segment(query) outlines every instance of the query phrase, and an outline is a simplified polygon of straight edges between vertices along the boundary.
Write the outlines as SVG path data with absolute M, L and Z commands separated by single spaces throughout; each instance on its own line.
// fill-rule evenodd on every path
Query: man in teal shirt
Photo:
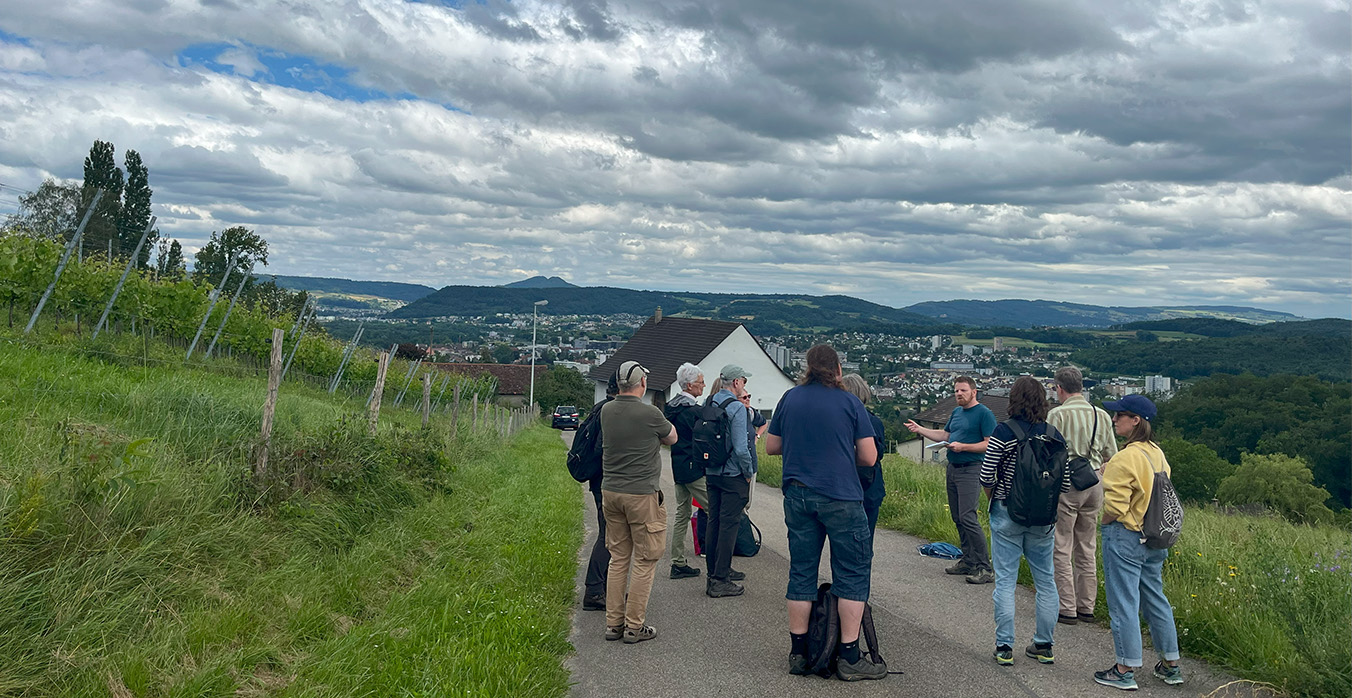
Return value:
M 992 583 L 994 579 L 985 536 L 977 514 L 981 489 L 979 479 L 981 466 L 989 439 L 998 422 L 990 409 L 978 402 L 974 379 L 960 375 L 954 382 L 954 393 L 957 404 L 943 430 L 925 428 L 909 420 L 906 425 L 909 430 L 937 442 L 947 441 L 947 491 L 950 513 L 960 538 L 964 558 L 945 570 L 949 574 L 966 576 L 966 582 L 976 584 Z

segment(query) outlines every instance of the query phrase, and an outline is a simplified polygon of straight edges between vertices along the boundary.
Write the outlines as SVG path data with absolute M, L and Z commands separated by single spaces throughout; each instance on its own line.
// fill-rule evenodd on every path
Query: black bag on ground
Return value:
M 1068 451 L 1064 439 L 1056 429 L 1048 424 L 1043 434 L 1029 435 L 1014 419 L 1005 422 L 1017 439 L 1013 461 L 1013 478 L 1006 502 L 1011 521 L 1024 526 L 1047 526 L 1056 523 L 1059 499 L 1066 472 Z
M 703 406 L 692 430 L 691 457 L 695 468 L 721 468 L 729 459 L 733 449 L 730 432 L 731 420 L 726 410 L 726 406 L 738 398 L 730 397 L 720 404 L 710 401 Z
M 574 433 L 574 439 L 567 455 L 567 466 L 572 477 L 579 482 L 587 482 L 602 475 L 602 437 L 600 411 L 604 402 L 595 406 L 591 412 Z
M 760 551 L 762 544 L 761 532 L 750 519 L 749 516 L 744 515 L 741 520 L 739 531 L 734 547 L 733 555 L 743 557 L 753 557 Z
M 692 534 L 695 544 L 695 551 L 697 555 L 704 555 L 704 538 L 707 533 L 708 527 L 708 516 L 706 512 L 703 508 L 697 508 L 693 518 L 694 520 Z
M 1076 456 L 1068 459 L 1067 466 L 1070 470 L 1070 479 L 1072 486 L 1078 491 L 1084 491 L 1099 483 L 1099 478 L 1087 456 Z M 1098 420 L 1098 409 L 1091 407 L 1093 411 L 1093 423 L 1088 448 L 1092 452 L 1096 435 Z
M 1170 476 L 1161 469 L 1154 472 L 1154 461 L 1146 453 L 1154 474 L 1151 496 L 1142 522 L 1141 533 L 1146 546 L 1152 549 L 1166 549 L 1172 547 L 1180 536 L 1184 513 L 1182 505 L 1172 484 Z
M 835 674 L 839 658 L 840 621 L 837 598 L 831 591 L 831 583 L 820 584 L 810 615 L 807 642 L 807 664 L 809 673 L 828 678 Z M 866 655 L 874 664 L 886 667 L 886 663 L 880 653 L 870 605 L 865 602 L 860 631 L 861 653 Z M 888 674 L 899 674 L 901 671 L 889 671 Z

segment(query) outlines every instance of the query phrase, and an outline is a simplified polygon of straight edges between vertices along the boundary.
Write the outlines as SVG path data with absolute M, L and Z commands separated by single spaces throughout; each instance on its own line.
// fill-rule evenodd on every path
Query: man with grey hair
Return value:
M 607 578 L 605 639 L 635 643 L 655 638 L 657 630 L 646 623 L 646 612 L 656 565 L 666 544 L 667 514 L 660 485 L 661 446 L 676 442 L 676 431 L 657 408 L 640 400 L 646 391 L 648 370 L 636 361 L 625 361 L 618 369 L 619 395 L 600 409 L 603 450 L 602 503 L 606 523 L 606 545 L 611 554 Z
M 687 362 L 677 369 L 676 378 L 681 391 L 667 402 L 664 408 L 664 416 L 676 427 L 677 441 L 671 447 L 672 471 L 676 501 L 676 512 L 674 528 L 671 535 L 670 552 L 671 562 L 670 579 L 698 577 L 701 571 L 687 564 L 686 541 L 692 513 L 692 499 L 704 510 L 708 511 L 708 493 L 703 466 L 694 464 L 691 439 L 694 425 L 699 418 L 701 409 L 699 400 L 705 389 L 705 376 L 698 366 Z
M 1060 495 L 1055 531 L 1054 564 L 1056 585 L 1060 601 L 1058 621 L 1062 623 L 1093 622 L 1097 591 L 1096 562 L 1096 537 L 1099 513 L 1104 503 L 1103 487 L 1101 483 L 1084 490 L 1071 490 Z M 1070 458 L 1086 457 L 1100 478 L 1104 463 L 1118 452 L 1111 419 L 1105 411 L 1090 404 L 1083 396 L 1083 375 L 1077 367 L 1068 366 L 1058 369 L 1054 375 L 1059 406 L 1050 410 L 1046 421 L 1064 436 Z

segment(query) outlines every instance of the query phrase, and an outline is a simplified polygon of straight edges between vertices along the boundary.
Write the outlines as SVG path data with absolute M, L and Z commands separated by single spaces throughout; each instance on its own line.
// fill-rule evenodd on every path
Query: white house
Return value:
M 595 402 L 604 399 L 605 386 L 612 374 L 626 361 L 637 360 L 651 372 L 648 378 L 649 390 L 643 401 L 661 407 L 681 390 L 675 379 L 675 370 L 686 361 L 695 364 L 705 373 L 706 382 L 711 384 L 725 364 L 737 364 L 751 374 L 746 389 L 752 396 L 752 408 L 771 412 L 784 393 L 794 385 L 744 326 L 739 323 L 684 317 L 663 317 L 660 308 L 635 333 L 632 338 L 604 363 L 592 369 L 588 377 L 595 383 Z

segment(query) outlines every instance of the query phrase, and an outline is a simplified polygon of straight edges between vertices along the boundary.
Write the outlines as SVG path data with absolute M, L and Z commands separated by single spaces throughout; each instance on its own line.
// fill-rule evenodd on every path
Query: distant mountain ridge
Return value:
M 369 296 L 405 302 L 412 302 L 435 292 L 436 289 L 423 285 L 397 282 L 375 281 L 361 281 L 335 278 L 276 275 L 276 283 L 283 288 L 321 293 Z
M 1238 306 L 1178 306 L 1110 307 L 1042 300 L 1007 299 L 994 301 L 970 300 L 929 301 L 908 306 L 905 310 L 947 322 L 976 326 L 1005 326 L 1021 328 L 1042 326 L 1096 328 L 1146 321 L 1201 317 L 1260 323 L 1300 320 L 1299 316 L 1288 313 Z
M 547 277 L 538 275 L 527 279 L 503 285 L 504 288 L 581 288 L 559 277 L 555 276 Z
M 527 312 L 534 301 L 548 299 L 551 314 L 607 315 L 624 314 L 647 316 L 660 306 L 667 315 L 683 314 L 744 322 L 757 334 L 771 335 L 804 330 L 896 330 L 899 324 L 918 334 L 930 327 L 936 334 L 945 331 L 944 325 L 1025 328 L 1047 326 L 1078 328 L 1098 328 L 1135 322 L 1181 318 L 1204 317 L 1258 323 L 1301 319 L 1292 314 L 1237 306 L 1107 307 L 1049 301 L 1004 300 L 998 301 L 955 300 L 919 303 L 905 308 L 894 308 L 847 296 L 815 296 L 803 294 L 743 294 L 637 290 L 608 287 L 549 287 L 510 285 L 497 287 L 449 286 L 391 312 L 387 317 L 412 319 L 452 315 L 467 316 Z

